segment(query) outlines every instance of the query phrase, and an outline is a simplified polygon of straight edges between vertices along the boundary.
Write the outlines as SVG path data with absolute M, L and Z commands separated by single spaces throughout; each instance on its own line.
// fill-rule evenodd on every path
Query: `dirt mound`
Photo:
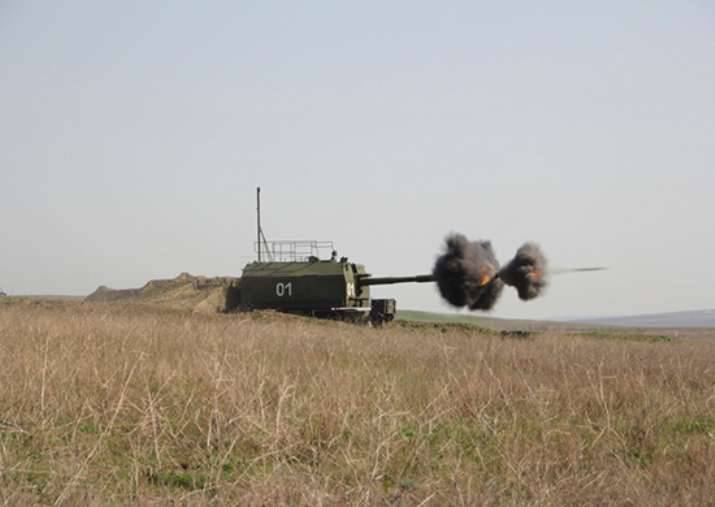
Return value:
M 120 289 L 112 289 L 105 286 L 100 286 L 91 294 L 85 298 L 84 302 L 114 303 L 118 302 L 155 305 L 204 313 L 226 312 L 231 308 L 231 299 L 237 288 L 239 279 L 234 277 L 216 277 L 194 276 L 187 273 L 181 273 L 177 278 L 150 280 L 142 288 Z

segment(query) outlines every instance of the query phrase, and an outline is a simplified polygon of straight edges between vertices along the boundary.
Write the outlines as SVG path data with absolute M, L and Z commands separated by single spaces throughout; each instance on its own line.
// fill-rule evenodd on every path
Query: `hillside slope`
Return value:
M 237 286 L 239 278 L 227 277 L 214 277 L 194 276 L 187 273 L 181 273 L 177 278 L 152 280 L 148 282 L 141 288 L 119 289 L 112 289 L 105 286 L 100 286 L 91 294 L 85 298 L 85 302 L 102 303 L 138 303 L 206 313 L 226 312 L 231 289 Z

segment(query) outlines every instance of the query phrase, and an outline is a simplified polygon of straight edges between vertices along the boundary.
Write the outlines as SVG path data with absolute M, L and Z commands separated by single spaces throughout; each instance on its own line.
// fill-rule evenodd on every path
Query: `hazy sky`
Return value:
M 529 318 L 640 313 L 715 307 L 715 5 L 711 1 L 491 2 L 307 2 L 53 1 L 0 0 L 0 286 L 10 293 L 87 294 L 101 284 L 122 289 L 180 273 L 236 275 L 253 256 L 255 185 L 263 187 L 264 229 L 269 239 L 332 239 L 340 251 L 380 276 L 429 272 L 447 232 L 492 240 L 499 258 L 506 262 L 524 240 L 538 240 L 554 266 L 608 265 L 608 272 L 556 277 L 544 299 L 523 303 L 508 289 L 492 315 Z M 400 308 L 450 311 L 430 284 L 373 289 L 375 296 L 396 297 Z

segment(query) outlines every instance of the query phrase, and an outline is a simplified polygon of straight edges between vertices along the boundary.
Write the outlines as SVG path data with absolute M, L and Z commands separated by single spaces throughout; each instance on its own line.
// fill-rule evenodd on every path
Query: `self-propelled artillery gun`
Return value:
M 256 245 L 257 260 L 248 264 L 244 267 L 237 287 L 232 287 L 229 295 L 230 307 L 242 311 L 267 309 L 326 318 L 336 318 L 354 321 L 368 321 L 378 325 L 393 320 L 396 312 L 396 299 L 371 299 L 369 286 L 414 282 L 434 282 L 433 274 L 403 277 L 374 277 L 366 271 L 364 265 L 350 262 L 347 257 L 339 258 L 331 241 L 267 241 L 262 231 L 260 219 L 260 187 L 257 191 L 257 238 Z M 330 259 L 321 258 L 322 252 L 330 252 Z
M 239 310 L 270 309 L 286 312 L 329 318 L 337 318 L 355 321 L 368 320 L 376 325 L 393 320 L 396 310 L 396 299 L 373 299 L 370 295 L 370 286 L 414 282 L 431 282 L 435 279 L 431 274 L 406 277 L 373 277 L 366 272 L 364 265 L 351 262 L 345 257 L 338 260 L 334 254 L 330 260 L 321 260 L 318 256 L 312 255 L 307 258 L 284 261 L 252 262 L 245 266 L 240 279 L 237 301 Z M 292 242 L 306 244 L 319 242 Z

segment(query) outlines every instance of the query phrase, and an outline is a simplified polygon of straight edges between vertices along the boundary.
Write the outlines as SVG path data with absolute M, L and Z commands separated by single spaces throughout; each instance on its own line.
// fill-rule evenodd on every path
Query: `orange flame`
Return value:
M 482 274 L 482 276 L 480 280 L 480 287 L 487 285 L 491 280 L 491 277 L 487 274 Z

